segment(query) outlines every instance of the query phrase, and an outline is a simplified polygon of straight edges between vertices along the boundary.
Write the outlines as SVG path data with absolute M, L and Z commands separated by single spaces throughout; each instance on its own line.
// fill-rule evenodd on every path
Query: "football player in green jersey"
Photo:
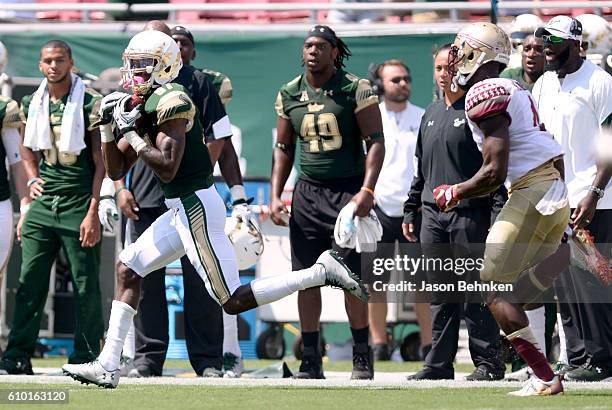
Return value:
M 8 171 L 4 164 L 8 162 L 14 184 L 21 202 L 20 207 L 21 216 L 20 223 L 28 210 L 30 201 L 27 189 L 26 180 L 20 153 L 20 141 L 19 128 L 21 123 L 19 113 L 19 105 L 9 97 L 0 96 L 0 163 L 0 210 L 0 284 L 8 262 L 12 247 L 14 235 L 13 208 L 11 202 L 11 192 L 8 177 Z M 3 72 L 8 57 L 6 48 L 0 41 L 0 77 L 8 78 Z M 17 370 L 19 366 L 15 363 L 12 370 Z M 9 369 L 1 369 L 0 372 L 7 373 Z
M 351 54 L 345 43 L 327 26 L 317 25 L 309 31 L 303 45 L 303 62 L 307 71 L 282 87 L 277 97 L 276 108 L 278 114 L 277 133 L 271 182 L 271 218 L 277 225 L 286 225 L 287 210 L 280 197 L 294 161 L 296 142 L 300 144 L 300 176 L 294 191 L 289 222 L 293 269 L 301 269 L 312 264 L 321 251 L 333 246 L 338 249 L 354 272 L 360 272 L 360 260 L 355 251 L 336 247 L 333 238 L 334 226 L 340 210 L 350 201 L 356 202 L 355 216 L 367 216 L 373 206 L 374 190 L 384 158 L 384 144 L 381 115 L 378 106 L 378 98 L 373 92 L 368 80 L 361 79 L 343 70 L 343 62 Z M 321 296 L 319 288 L 299 292 L 298 306 L 304 349 L 302 364 L 296 378 L 324 378 L 319 341 L 319 323 L 321 311 Z M 374 374 L 371 349 L 368 343 L 368 305 L 346 293 L 346 308 L 355 344 L 353 351 L 353 379 L 372 379 Z M 364 140 L 367 148 L 367 156 L 363 149 Z
M 77 76 L 70 73 L 73 66 L 70 47 L 64 41 L 52 40 L 41 47 L 39 67 L 45 78 L 35 94 L 22 98 L 21 118 L 25 126 L 21 148 L 22 161 L 28 178 L 29 195 L 33 200 L 21 229 L 22 262 L 12 326 L 7 347 L 0 366 L 7 373 L 31 374 L 30 358 L 34 352 L 49 286 L 50 271 L 60 249 L 65 249 L 75 290 L 75 313 L 74 350 L 69 359 L 70 364 L 88 362 L 97 355 L 104 330 L 98 273 L 100 261 L 100 222 L 98 216 L 99 193 L 104 171 L 101 153 L 99 132 L 92 124 L 100 102 L 100 94 L 85 86 Z
M 119 381 L 119 363 L 124 341 L 138 306 L 141 282 L 146 275 L 186 254 L 205 284 L 206 288 L 228 314 L 236 314 L 277 300 L 299 290 L 326 285 L 337 286 L 364 300 L 368 295 L 359 281 L 333 250 L 324 251 L 313 266 L 291 274 L 268 275 L 241 286 L 235 252 L 225 232 L 225 207 L 213 184 L 212 167 L 194 105 L 181 86 L 173 83 L 182 65 L 179 48 L 171 37 L 159 31 L 146 31 L 133 36 L 123 55 L 124 84 L 132 86 L 135 96 L 111 94 L 103 99 L 99 114 L 103 156 L 108 176 L 115 180 L 122 178 L 136 160 L 141 160 L 154 171 L 160 182 L 169 210 L 158 218 L 139 238 L 120 253 L 117 265 L 117 292 L 112 306 L 106 342 L 97 360 L 87 364 L 62 366 L 64 373 L 80 381 L 110 388 L 116 387 Z M 112 130 L 113 125 L 119 132 L 118 142 Z

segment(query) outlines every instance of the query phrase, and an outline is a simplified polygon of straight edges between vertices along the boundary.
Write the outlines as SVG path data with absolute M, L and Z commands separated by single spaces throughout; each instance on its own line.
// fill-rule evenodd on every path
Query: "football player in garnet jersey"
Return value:
M 441 210 L 450 210 L 463 199 L 490 193 L 503 183 L 508 189 L 510 196 L 487 236 L 484 265 L 480 274 L 482 280 L 493 283 L 514 284 L 512 294 L 492 291 L 484 295 L 495 318 L 516 350 L 533 370 L 534 374 L 521 390 L 510 393 L 517 396 L 552 395 L 564 392 L 560 378 L 554 374 L 531 330 L 523 307 L 539 293 L 551 285 L 555 275 L 561 272 L 569 256 L 566 247 L 558 248 L 569 220 L 569 209 L 561 159 L 563 154 L 561 147 L 540 123 L 532 95 L 515 81 L 498 77 L 509 61 L 510 41 L 502 29 L 492 23 L 472 23 L 458 33 L 449 55 L 449 69 L 456 83 L 467 91 L 465 109 L 473 137 L 483 155 L 483 166 L 470 180 L 454 185 L 440 185 L 433 190 L 434 197 Z

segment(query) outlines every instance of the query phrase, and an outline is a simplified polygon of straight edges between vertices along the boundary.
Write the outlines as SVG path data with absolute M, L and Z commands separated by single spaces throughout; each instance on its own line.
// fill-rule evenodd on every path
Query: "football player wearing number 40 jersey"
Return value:
M 560 146 L 540 123 L 531 94 L 513 80 L 497 78 L 508 62 L 511 43 L 502 29 L 492 23 L 473 23 L 458 33 L 449 55 L 449 69 L 456 83 L 467 91 L 465 109 L 475 142 L 483 155 L 483 166 L 470 180 L 451 186 L 442 184 L 434 189 L 434 198 L 442 211 L 452 209 L 461 199 L 475 197 L 494 191 L 503 182 L 509 190 L 509 198 L 490 230 L 486 241 L 485 262 L 480 274 L 483 281 L 514 284 L 512 294 L 492 291 L 485 294 L 486 300 L 496 320 L 516 350 L 535 373 L 522 389 L 510 394 L 521 396 L 558 394 L 563 392 L 561 381 L 552 371 L 530 328 L 524 307 L 550 285 L 554 279 L 567 265 L 569 254 L 567 247 L 559 245 L 569 220 L 567 190 L 563 181 L 562 150 Z
M 287 211 L 280 198 L 294 160 L 296 141 L 299 137 L 301 171 L 293 194 L 291 219 L 289 219 L 292 269 L 302 269 L 314 263 L 319 253 L 335 244 L 333 240 L 334 225 L 341 209 L 352 200 L 356 205 L 354 214 L 362 217 L 368 215 L 373 206 L 374 190 L 384 158 L 384 145 L 381 116 L 378 106 L 378 98 L 373 92 L 368 80 L 361 79 L 343 70 L 343 60 L 351 55 L 345 43 L 327 26 L 318 25 L 309 30 L 303 45 L 303 61 L 307 71 L 282 87 L 277 98 L 277 141 L 274 151 L 274 164 L 271 181 L 271 217 L 275 224 L 286 225 L 285 218 Z M 319 289 L 309 289 L 298 293 L 298 306 L 304 349 L 303 360 L 296 378 L 324 378 L 319 340 L 319 323 L 321 311 L 321 295 Z M 368 305 L 347 293 L 345 303 L 354 340 L 352 379 L 373 379 L 372 351 L 368 344 Z M 359 255 L 352 249 L 337 248 L 343 255 L 354 272 L 360 271 Z M 367 157 L 363 151 L 364 139 L 368 150 Z
M 153 169 L 160 182 L 169 210 L 158 218 L 140 237 L 121 252 L 117 266 L 117 288 L 111 311 L 106 341 L 103 350 L 95 361 L 81 365 L 64 365 L 64 373 L 79 381 L 110 388 L 116 387 L 119 381 L 119 362 L 124 342 L 138 304 L 141 282 L 147 274 L 186 254 L 204 282 L 207 290 L 228 314 L 237 314 L 264 304 L 270 303 L 299 290 L 326 285 L 337 286 L 364 300 L 368 297 L 359 280 L 333 251 L 324 251 L 312 266 L 292 274 L 277 275 L 256 279 L 245 285 L 240 284 L 236 257 L 232 246 L 225 234 L 225 207 L 213 185 L 212 166 L 202 135 L 201 126 L 194 105 L 181 86 L 171 83 L 176 77 L 182 65 L 180 51 L 176 43 L 170 36 L 158 31 L 146 31 L 133 36 L 123 55 L 124 84 L 129 84 L 137 97 L 126 95 L 117 100 L 112 94 L 104 98 L 99 112 L 103 155 L 108 176 L 115 180 L 122 178 L 138 158 Z M 121 137 L 116 142 L 112 129 L 113 123 Z M 145 101 L 131 109 L 130 103 L 139 99 Z M 136 121 L 143 116 L 145 121 Z

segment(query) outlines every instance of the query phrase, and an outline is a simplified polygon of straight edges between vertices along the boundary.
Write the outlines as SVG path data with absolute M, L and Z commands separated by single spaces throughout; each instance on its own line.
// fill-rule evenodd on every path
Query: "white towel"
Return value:
M 564 181 L 560 179 L 556 179 L 552 184 L 549 189 L 536 206 L 536 209 L 543 215 L 550 215 L 554 213 L 558 210 L 568 205 L 568 193 L 566 185 Z
M 62 120 L 59 147 L 60 152 L 74 155 L 78 155 L 86 146 L 84 139 L 85 131 L 85 125 L 83 113 L 83 106 L 85 86 L 79 77 L 71 73 L 72 85 L 68 101 L 64 109 Z M 47 150 L 52 148 L 49 112 L 49 95 L 47 89 L 47 80 L 44 79 L 32 98 L 28 111 L 28 120 L 26 124 L 24 139 L 24 146 L 29 147 L 34 151 Z

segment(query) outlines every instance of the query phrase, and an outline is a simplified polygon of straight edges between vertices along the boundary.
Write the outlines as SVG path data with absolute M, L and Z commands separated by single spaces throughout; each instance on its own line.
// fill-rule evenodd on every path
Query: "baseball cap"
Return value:
M 566 39 L 582 41 L 582 24 L 577 20 L 568 16 L 555 16 L 544 25 L 536 29 L 535 34 L 536 37 L 541 37 L 547 34 L 552 35 Z
M 171 36 L 177 35 L 181 35 L 187 37 L 192 43 L 192 45 L 196 45 L 192 34 L 188 29 L 183 26 L 178 25 L 180 26 L 176 26 L 171 29 Z

